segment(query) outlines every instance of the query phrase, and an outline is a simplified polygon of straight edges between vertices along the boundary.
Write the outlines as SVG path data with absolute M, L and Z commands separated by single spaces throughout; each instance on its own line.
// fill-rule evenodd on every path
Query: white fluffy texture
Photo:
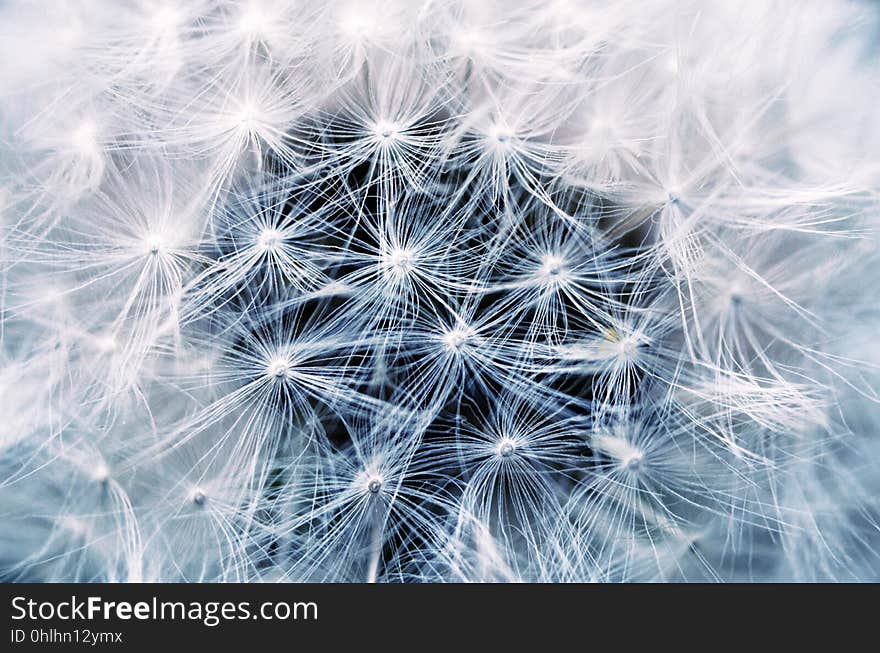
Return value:
M 18 1 L 0 8 L 0 579 L 82 581 L 481 581 L 880 580 L 880 345 L 880 206 L 880 73 L 876 6 L 838 1 L 451 1 L 141 0 Z

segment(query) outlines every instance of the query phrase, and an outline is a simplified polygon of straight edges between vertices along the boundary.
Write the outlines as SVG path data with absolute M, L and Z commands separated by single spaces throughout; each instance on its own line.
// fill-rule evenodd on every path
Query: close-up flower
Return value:
M 858 0 L 387 0 L 0 0 L 0 580 L 7 582 L 319 582 L 324 583 L 879 582 L 880 563 L 880 5 Z

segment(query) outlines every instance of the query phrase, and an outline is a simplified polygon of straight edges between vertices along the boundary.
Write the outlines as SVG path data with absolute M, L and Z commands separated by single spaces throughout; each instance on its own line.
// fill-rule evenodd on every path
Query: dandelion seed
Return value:
M 516 450 L 516 446 L 514 442 L 508 438 L 504 438 L 498 443 L 497 447 L 498 455 L 502 458 L 510 458 L 514 455 Z
M 291 370 L 290 363 L 285 357 L 279 357 L 271 360 L 267 366 L 267 374 L 278 379 L 282 379 L 288 376 Z
M 368 489 L 370 493 L 375 494 L 379 493 L 383 486 L 383 482 L 381 478 L 376 477 L 370 480 L 368 484 Z
M 383 120 L 379 120 L 372 126 L 372 130 L 376 137 L 382 141 L 389 142 L 396 140 L 401 132 L 401 128 L 398 124 Z
M 283 240 L 283 234 L 275 228 L 265 228 L 260 231 L 257 240 L 257 244 L 260 249 L 267 252 L 272 252 L 277 251 Z
M 444 334 L 441 339 L 447 349 L 451 352 L 457 354 L 461 353 L 464 348 L 469 345 L 473 334 L 472 330 L 465 326 L 459 326 Z

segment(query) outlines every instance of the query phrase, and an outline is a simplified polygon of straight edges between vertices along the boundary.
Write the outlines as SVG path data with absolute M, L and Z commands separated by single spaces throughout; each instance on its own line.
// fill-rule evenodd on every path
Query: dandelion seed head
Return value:
M 637 329 L 629 330 L 620 330 L 613 328 L 605 328 L 599 335 L 586 341 L 560 346 L 557 350 L 560 357 L 564 360 L 581 360 L 587 363 L 607 361 L 612 361 L 622 365 L 638 362 L 642 354 L 642 350 L 650 344 L 650 338 L 645 334 Z
M 517 447 L 516 442 L 511 438 L 507 437 L 503 437 L 496 443 L 496 452 L 498 457 L 502 459 L 509 459 L 516 453 Z
M 290 374 L 292 367 L 290 360 L 285 356 L 277 355 L 269 361 L 266 367 L 266 372 L 269 377 L 281 380 L 287 378 Z
M 197 487 L 192 490 L 190 494 L 190 501 L 196 506 L 200 508 L 204 506 L 207 502 L 207 495 L 201 488 Z
M 111 333 L 101 333 L 94 338 L 94 342 L 97 349 L 102 352 L 111 353 L 117 350 L 119 346 L 119 344 L 115 336 Z
M 371 131 L 378 141 L 385 143 L 389 143 L 399 139 L 402 130 L 401 126 L 395 122 L 384 120 L 377 120 L 371 127 Z
M 386 478 L 382 471 L 381 465 L 376 460 L 372 460 L 363 468 L 358 471 L 353 480 L 352 487 L 355 491 L 371 496 L 377 495 L 381 493 L 385 487 L 386 483 Z
M 741 307 L 748 292 L 747 284 L 740 279 L 734 278 L 730 279 L 719 279 L 717 285 L 714 290 L 716 294 L 714 299 L 711 303 L 714 310 L 720 315 L 725 315 Z
M 645 458 L 645 452 L 620 434 L 601 432 L 594 435 L 591 444 L 594 449 L 608 456 L 618 464 L 621 468 L 634 473 L 638 472 L 644 464 Z
M 243 103 L 237 112 L 233 115 L 231 119 L 234 126 L 242 131 L 250 133 L 256 131 L 259 127 L 260 112 L 257 106 L 251 100 Z
M 73 149 L 77 152 L 86 155 L 91 155 L 98 151 L 99 147 L 97 137 L 97 126 L 92 120 L 86 120 L 81 123 L 71 132 L 70 139 Z
M 566 262 L 563 256 L 556 254 L 548 254 L 542 258 L 538 274 L 544 282 L 549 283 L 561 282 L 565 280 L 567 271 L 565 266 Z
M 479 55 L 487 50 L 490 42 L 485 32 L 476 26 L 461 25 L 453 29 L 450 34 L 453 51 L 463 55 Z
M 610 338 L 607 338 L 610 342 L 615 344 L 618 358 L 628 361 L 633 361 L 638 357 L 640 347 L 645 344 L 646 339 L 638 333 L 631 333 L 621 336 L 615 333 L 609 333 Z
M 878 190 L 880 183 L 876 13 L 863 2 L 783 3 L 653 3 L 649 7 L 567 0 L 525 3 L 226 0 L 67 3 L 56 16 L 18 0 L 4 4 L 0 77 L 15 93 L 0 94 L 4 155 L 0 159 L 0 578 L 14 582 L 246 582 L 266 579 L 310 582 L 861 581 L 880 578 L 876 516 L 880 376 L 876 368 Z
M 284 239 L 283 233 L 277 229 L 271 227 L 267 227 L 260 230 L 257 237 L 257 246 L 261 251 L 268 252 L 275 252 L 280 248 Z
M 155 32 L 163 35 L 174 34 L 179 30 L 184 21 L 184 15 L 172 6 L 168 5 L 160 5 L 158 9 L 152 14 L 151 24 Z
M 378 494 L 381 490 L 383 486 L 383 479 L 377 476 L 371 478 L 368 483 L 367 487 L 368 491 L 372 494 Z
M 375 13 L 370 11 L 371 7 L 365 4 L 360 6 L 358 3 L 350 3 L 341 8 L 341 14 L 338 20 L 338 27 L 342 34 L 356 41 L 367 39 L 374 35 L 377 29 L 378 23 L 378 17 Z
M 396 278 L 404 277 L 411 274 L 418 261 L 418 256 L 416 251 L 410 248 L 401 248 L 397 247 L 381 254 L 381 262 L 386 274 Z
M 237 27 L 241 34 L 247 37 L 258 38 L 270 33 L 275 18 L 264 3 L 256 0 L 252 0 L 243 6 L 238 19 Z
M 63 515 L 58 521 L 61 528 L 72 536 L 76 540 L 86 539 L 89 535 L 90 529 L 89 525 L 86 520 L 76 516 L 70 515 Z
M 593 116 L 590 122 L 590 132 L 595 136 L 609 136 L 613 131 L 613 122 L 606 118 L 601 116 Z
M 459 325 L 444 333 L 441 337 L 441 340 L 447 350 L 452 353 L 459 354 L 471 343 L 474 333 L 472 329 L 464 325 Z
M 486 138 L 492 149 L 499 152 L 507 152 L 511 150 L 514 138 L 514 132 L 503 123 L 497 123 L 490 126 L 486 132 Z
M 745 290 L 742 284 L 735 280 L 734 279 L 725 290 L 724 295 L 725 303 L 735 307 L 742 303 Z
M 98 460 L 92 472 L 92 477 L 95 482 L 103 484 L 109 480 L 111 472 L 110 473 L 110 468 L 106 462 L 102 460 Z
M 150 255 L 156 256 L 161 253 L 163 244 L 161 238 L 157 236 L 153 236 L 148 238 L 147 243 L 147 250 Z

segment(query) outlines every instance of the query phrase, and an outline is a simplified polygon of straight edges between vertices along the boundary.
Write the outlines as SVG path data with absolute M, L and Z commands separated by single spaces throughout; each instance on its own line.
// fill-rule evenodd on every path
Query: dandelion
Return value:
M 219 0 L 63 3 L 47 14 L 23 0 L 12 0 L 0 10 L 0 326 L 0 579 L 18 581 L 332 582 L 867 581 L 880 579 L 877 441 L 880 392 L 878 215 L 877 10 L 860 1 L 678 4 L 660 1 L 637 7 L 590 0 L 539 2 Z

